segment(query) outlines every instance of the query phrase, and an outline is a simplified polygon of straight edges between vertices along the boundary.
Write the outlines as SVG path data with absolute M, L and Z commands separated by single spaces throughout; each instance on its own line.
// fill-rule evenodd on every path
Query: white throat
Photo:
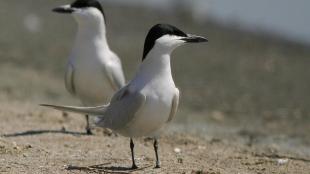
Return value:
M 171 56 L 170 56 L 174 49 L 184 44 L 184 41 L 180 40 L 178 36 L 168 35 L 164 35 L 156 40 L 154 45 L 152 49 L 148 52 L 141 65 L 138 74 L 142 74 L 142 76 L 148 76 L 148 78 L 152 78 L 156 77 L 160 78 L 161 76 L 165 78 L 169 77 L 172 81 L 171 64 Z
M 78 21 L 78 30 L 76 35 L 76 39 L 74 45 L 74 50 L 77 52 L 91 52 L 96 53 L 100 48 L 100 51 L 106 51 L 106 52 L 110 51 L 110 49 L 108 45 L 106 34 L 106 28 L 105 24 L 103 20 L 91 21 L 85 22 L 85 20 L 83 21 L 79 20 L 81 21 Z
M 150 84 L 150 81 L 155 81 L 158 83 L 170 83 L 172 82 L 174 84 L 171 71 L 170 55 L 170 51 L 159 49 L 158 47 L 154 47 L 148 54 L 140 66 L 140 67 L 134 79 L 132 85 L 133 83 L 136 88 L 143 88 L 146 84 Z
M 166 74 L 167 75 L 171 75 L 171 71 L 170 54 L 168 53 L 161 53 L 153 49 L 149 53 L 142 63 L 140 67 L 140 72 L 155 76 L 160 75 Z
M 78 24 L 78 28 L 82 31 L 87 31 L 92 32 L 96 34 L 106 34 L 106 27 L 105 23 L 103 19 L 99 20 L 100 19 L 92 20 L 86 19 L 80 20 L 82 19 L 76 19 L 76 20 Z
M 96 38 L 100 38 L 104 40 L 106 40 L 106 27 L 104 21 L 91 21 L 87 22 L 83 21 L 78 21 L 78 29 L 77 36 L 80 37 L 89 38 L 91 39 Z

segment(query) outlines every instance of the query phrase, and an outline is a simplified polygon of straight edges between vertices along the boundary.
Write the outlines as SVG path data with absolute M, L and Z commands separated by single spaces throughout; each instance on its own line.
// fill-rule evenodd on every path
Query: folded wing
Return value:
M 144 105 L 146 101 L 146 99 L 145 95 L 144 95 L 139 92 L 130 92 L 126 87 L 122 89 L 113 97 L 109 106 L 106 110 L 103 117 L 97 122 L 98 126 L 110 128 L 110 129 L 115 130 L 121 129 L 128 125 L 137 115 L 139 111 Z

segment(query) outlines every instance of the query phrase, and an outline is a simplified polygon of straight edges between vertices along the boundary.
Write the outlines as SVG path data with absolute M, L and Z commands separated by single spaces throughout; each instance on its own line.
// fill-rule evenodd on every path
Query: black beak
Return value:
M 59 13 L 70 14 L 74 12 L 75 10 L 69 6 L 59 6 L 61 7 L 57 7 L 52 10 L 54 12 Z
M 206 37 L 199 36 L 188 34 L 188 36 L 184 38 L 182 38 L 182 40 L 188 43 L 197 43 L 204 42 L 208 42 L 208 39 L 204 38 Z

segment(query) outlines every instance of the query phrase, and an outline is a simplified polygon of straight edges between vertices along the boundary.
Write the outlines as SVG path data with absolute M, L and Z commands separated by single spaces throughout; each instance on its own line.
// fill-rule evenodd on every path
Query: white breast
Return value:
M 75 47 L 70 58 L 71 63 L 74 67 L 74 77 L 73 81 L 76 92 L 77 97 L 81 100 L 84 105 L 89 106 L 99 105 L 107 103 L 113 95 L 115 91 L 112 87 L 105 72 L 103 67 L 105 63 L 109 63 L 110 55 L 110 50 L 100 51 L 100 45 L 93 44 L 95 42 L 91 42 L 83 45 L 80 44 Z
M 142 90 L 142 94 L 146 95 L 146 102 L 139 112 L 135 116 L 133 121 L 127 126 L 125 130 L 122 130 L 123 134 L 125 132 L 126 136 L 132 137 L 151 136 L 158 130 L 165 125 L 168 119 L 170 114 L 173 97 L 175 93 L 175 85 L 166 81 L 165 83 L 159 83 L 162 85 L 158 85 L 158 83 L 151 83 Z
M 146 96 L 146 101 L 145 105 L 141 108 L 134 118 L 134 120 L 121 132 L 125 132 L 127 136 L 131 137 L 152 136 L 158 130 L 165 125 L 169 117 L 171 110 L 172 103 L 176 88 L 171 74 L 170 65 L 170 57 L 163 57 L 164 61 L 154 60 L 158 62 L 156 62 L 149 60 L 149 62 L 144 62 L 142 66 L 134 79 L 130 84 L 134 90 L 138 90 L 139 91 Z M 157 68 L 153 66 L 157 64 Z

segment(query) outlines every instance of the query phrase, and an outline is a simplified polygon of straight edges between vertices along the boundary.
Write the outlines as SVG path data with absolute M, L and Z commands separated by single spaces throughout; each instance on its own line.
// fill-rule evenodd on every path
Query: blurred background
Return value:
M 182 92 L 181 103 L 177 117 L 170 131 L 188 132 L 207 137 L 219 137 L 227 141 L 233 142 L 237 140 L 247 145 L 252 146 L 274 147 L 306 155 L 310 155 L 310 85 L 310 19 L 310 1 L 304 0 L 291 1 L 287 0 L 262 0 L 258 1 L 240 0 L 147 0 L 101 0 L 107 17 L 108 38 L 112 49 L 121 57 L 127 80 L 131 79 L 141 61 L 144 39 L 150 27 L 158 23 L 170 23 L 187 32 L 206 36 L 210 43 L 185 46 L 176 50 L 173 54 L 172 63 L 175 82 Z M 37 104 L 41 103 L 80 104 L 77 100 L 66 92 L 63 81 L 65 66 L 76 31 L 76 24 L 70 15 L 61 15 L 52 13 L 51 9 L 56 6 L 72 2 L 64 0 L 15 0 L 5 1 L 1 0 L 0 6 L 0 102 L 21 102 Z

